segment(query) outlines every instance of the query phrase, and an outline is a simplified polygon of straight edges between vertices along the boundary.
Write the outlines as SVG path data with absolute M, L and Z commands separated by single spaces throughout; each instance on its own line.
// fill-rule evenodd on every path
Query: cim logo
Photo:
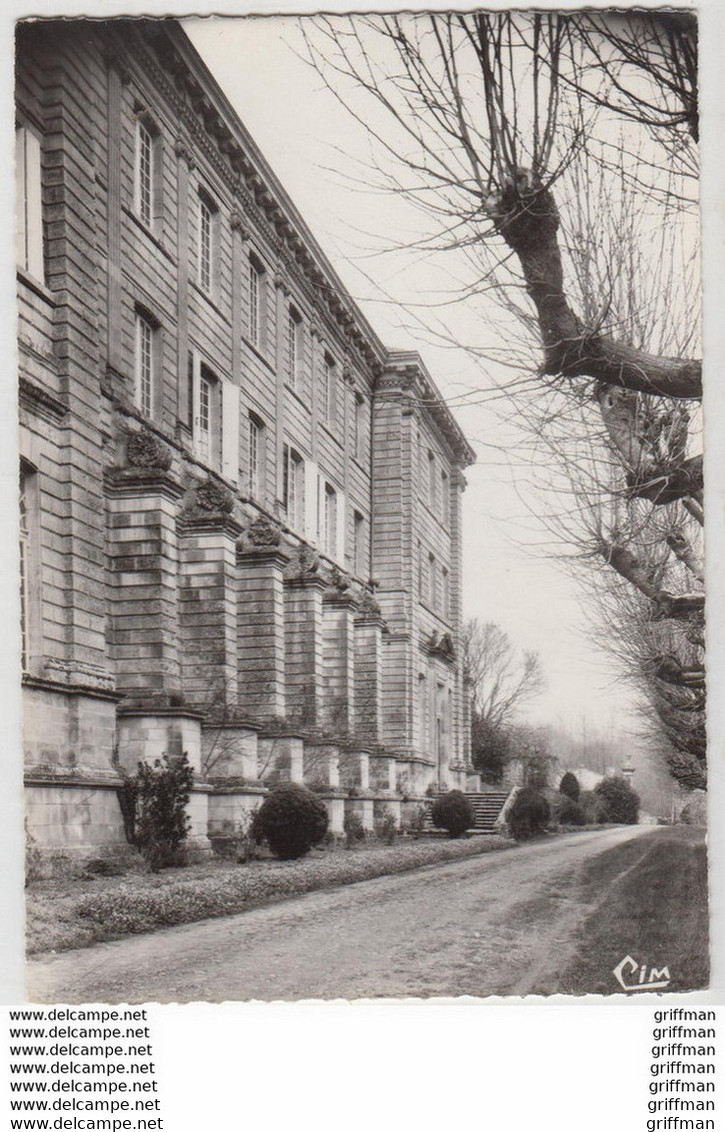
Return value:
M 646 964 L 639 965 L 631 956 L 627 955 L 617 966 L 613 972 L 621 987 L 626 991 L 648 991 L 662 989 L 668 986 L 671 979 L 668 967 L 659 969 L 652 967 L 648 969 Z

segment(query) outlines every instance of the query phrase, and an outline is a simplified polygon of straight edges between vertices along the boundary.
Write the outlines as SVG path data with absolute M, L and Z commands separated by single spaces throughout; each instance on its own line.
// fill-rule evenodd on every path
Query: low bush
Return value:
M 163 756 L 152 763 L 139 762 L 136 775 L 128 777 L 119 792 L 119 796 L 127 839 L 139 848 L 153 871 L 185 863 L 183 844 L 188 834 L 190 822 L 186 809 L 190 798 L 194 775 L 187 756 L 184 752 L 180 757 Z
M 276 900 L 330 887 L 403 872 L 440 862 L 453 861 L 508 848 L 510 844 L 498 837 L 455 841 L 401 843 L 392 848 L 366 848 L 356 853 L 344 852 L 282 863 L 260 862 L 244 867 L 218 864 L 219 874 L 189 877 L 190 873 L 209 866 L 194 866 L 182 874 L 144 874 L 131 880 L 98 882 L 113 885 L 109 890 L 50 900 L 46 894 L 29 894 L 28 954 L 53 948 L 58 950 L 83 946 L 129 934 L 236 913 Z
M 434 825 L 447 831 L 451 838 L 458 837 L 473 825 L 475 821 L 474 811 L 468 800 L 460 790 L 452 790 L 436 799 L 431 810 L 431 817 Z
M 579 804 L 585 815 L 585 824 L 601 824 L 606 820 L 605 815 L 605 808 L 603 800 L 593 791 L 582 791 L 579 800 Z
M 559 823 L 565 825 L 582 826 L 587 823 L 585 811 L 579 802 L 564 794 L 557 799 L 556 812 L 556 816 Z
M 581 787 L 579 781 L 571 771 L 567 771 L 563 776 L 559 785 L 559 792 L 569 797 L 573 802 L 578 802 L 581 792 Z
M 550 818 L 550 807 L 546 797 L 533 787 L 524 787 L 516 796 L 508 815 L 508 821 L 512 836 L 517 840 L 523 840 L 543 832 L 546 828 Z
M 324 839 L 328 829 L 328 817 L 325 805 L 316 795 L 303 786 L 291 783 L 286 783 L 275 787 L 262 804 L 254 818 L 254 838 L 259 845 L 264 839 L 275 856 L 287 860 L 299 858 Z
M 594 793 L 602 801 L 604 813 L 603 821 L 619 824 L 637 824 L 639 817 L 639 796 L 624 778 L 618 777 L 604 778 L 595 788 Z

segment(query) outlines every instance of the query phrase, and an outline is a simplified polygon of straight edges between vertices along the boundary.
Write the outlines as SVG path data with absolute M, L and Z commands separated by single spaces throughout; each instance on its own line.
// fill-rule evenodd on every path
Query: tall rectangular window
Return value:
M 427 597 L 431 607 L 435 610 L 437 607 L 437 577 L 435 556 L 431 553 L 428 554 L 428 593 Z
M 450 527 L 450 497 L 449 478 L 447 472 L 441 471 L 441 515 L 444 526 Z
M 17 265 L 41 282 L 45 282 L 41 176 L 41 145 L 39 136 L 25 127 L 18 127 L 16 131 L 16 249 Z
M 334 422 L 335 412 L 335 388 L 336 380 L 335 363 L 331 356 L 326 354 L 323 361 L 323 372 L 322 407 L 323 419 L 326 423 L 330 424 Z
M 448 571 L 444 566 L 441 571 L 441 614 L 444 619 L 448 620 L 450 617 L 450 579 Z
M 356 575 L 363 578 L 367 573 L 367 565 L 368 557 L 367 546 L 366 525 L 364 516 L 359 512 L 355 510 L 353 518 L 353 568 Z
M 337 552 L 337 494 L 335 490 L 330 484 L 326 482 L 324 501 L 324 548 L 329 557 L 336 558 Z
M 263 458 L 263 423 L 255 416 L 250 415 L 248 436 L 249 444 L 249 488 L 250 494 L 253 498 L 260 499 L 262 492 Z
M 153 216 L 154 159 L 154 140 L 153 133 L 142 119 L 138 118 L 136 124 L 136 156 L 135 179 L 135 210 L 138 217 L 145 226 L 151 228 Z
M 304 489 L 303 485 L 304 467 L 304 462 L 299 453 L 285 443 L 283 450 L 283 501 L 286 512 L 288 525 L 293 529 L 301 530 L 304 522 Z
M 210 459 L 211 447 L 212 397 L 212 384 L 208 372 L 202 367 L 199 383 L 199 408 L 197 446 L 199 456 L 204 462 L 208 463 Z
M 138 406 L 143 414 L 149 417 L 153 416 L 154 388 L 154 367 L 155 363 L 154 352 L 155 327 L 143 314 L 136 311 L 136 355 L 135 359 L 136 377 L 136 398 Z
M 433 452 L 429 450 L 428 455 L 428 501 L 431 509 L 435 509 L 436 504 L 437 484 L 435 458 Z
M 265 345 L 266 289 L 266 273 L 260 262 L 254 257 L 250 257 L 249 264 L 249 275 L 248 279 L 249 287 L 248 336 L 251 343 L 258 349 L 263 350 Z
M 204 197 L 200 195 L 198 221 L 199 225 L 198 270 L 198 282 L 201 289 L 207 294 L 211 294 L 213 281 L 213 228 L 214 220 L 213 211 L 209 203 Z
M 301 318 L 294 309 L 290 308 L 288 315 L 287 334 L 287 345 L 288 349 L 287 368 L 288 383 L 292 389 L 297 390 L 299 381 L 299 373 L 301 361 Z
M 353 454 L 359 460 L 363 459 L 365 447 L 365 401 L 363 397 L 360 393 L 356 392 L 354 403 L 353 432 Z

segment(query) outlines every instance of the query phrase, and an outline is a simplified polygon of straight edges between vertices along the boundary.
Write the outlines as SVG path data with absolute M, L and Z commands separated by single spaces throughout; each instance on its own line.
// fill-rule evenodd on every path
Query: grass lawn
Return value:
M 213 859 L 181 869 L 168 869 L 156 874 L 139 871 L 120 877 L 35 882 L 26 891 L 26 934 L 28 954 L 89 946 L 101 941 L 209 918 L 233 914 L 267 903 L 318 889 L 336 886 L 511 847 L 513 843 L 497 836 L 480 836 L 457 840 L 437 839 L 399 842 L 389 847 L 370 841 L 350 850 L 335 848 L 314 851 L 298 861 L 259 861 L 243 864 Z
M 585 922 L 575 959 L 561 975 L 560 992 L 578 994 L 613 992 L 611 971 L 627 954 L 641 965 L 669 968 L 671 980 L 668 990 L 681 992 L 707 987 L 709 974 L 707 861 L 704 830 L 686 826 L 676 826 L 624 844 L 594 859 L 582 875 L 582 898 L 595 906 Z

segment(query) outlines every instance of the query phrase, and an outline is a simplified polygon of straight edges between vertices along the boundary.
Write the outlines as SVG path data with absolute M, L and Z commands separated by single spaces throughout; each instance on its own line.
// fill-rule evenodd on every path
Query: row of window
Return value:
M 426 553 L 419 539 L 417 545 L 418 579 L 418 593 L 419 601 L 428 606 L 445 620 L 450 620 L 451 610 L 450 579 L 449 570 L 437 561 L 435 555 L 431 552 Z
M 41 179 L 41 141 L 39 135 L 23 125 L 16 130 L 17 210 L 17 261 L 19 266 L 41 282 L 45 281 Z M 159 200 L 161 181 L 158 148 L 159 133 L 146 116 L 136 118 L 134 208 L 139 221 L 152 232 L 160 211 Z M 199 188 L 197 203 L 197 284 L 201 291 L 214 299 L 218 283 L 219 209 L 205 189 Z M 264 265 L 253 252 L 248 257 L 248 302 L 246 331 L 249 342 L 259 351 L 266 352 L 268 345 L 268 277 Z M 143 324 L 137 324 L 136 360 L 138 404 L 144 414 L 153 415 L 154 389 L 153 320 L 147 317 Z M 290 303 L 287 310 L 285 380 L 294 392 L 303 393 L 304 331 L 301 313 Z M 338 424 L 341 402 L 338 367 L 330 352 L 324 351 L 319 376 L 321 419 L 333 428 Z M 368 407 L 361 393 L 356 392 L 352 428 L 352 451 L 357 459 L 364 459 Z
M 154 194 L 159 192 L 160 179 L 155 170 L 159 132 L 143 118 L 138 118 L 136 126 L 135 206 L 138 217 L 145 226 L 152 230 L 154 212 L 159 210 L 157 201 L 154 209 Z M 216 298 L 218 270 L 219 210 L 208 192 L 199 187 L 197 206 L 197 281 L 199 288 L 211 298 Z M 254 252 L 250 252 L 247 267 L 248 299 L 246 333 L 248 340 L 254 348 L 264 353 L 268 351 L 268 273 L 262 261 Z M 290 303 L 287 311 L 285 381 L 296 392 L 301 392 L 304 354 L 303 319 L 298 309 Z M 334 425 L 337 421 L 337 367 L 333 357 L 325 351 L 321 371 L 321 413 L 323 421 Z M 354 450 L 356 457 L 361 455 L 361 421 L 364 411 L 364 398 L 356 393 L 355 436 Z
M 319 474 L 313 464 L 309 462 L 291 445 L 285 444 L 283 448 L 283 470 L 282 499 L 289 526 L 293 529 L 307 534 L 331 559 L 342 560 L 344 556 L 345 528 L 345 504 L 343 495 Z M 369 571 L 368 523 L 361 512 L 353 510 L 352 544 L 350 558 L 353 571 L 356 575 L 366 577 Z
M 445 468 L 439 467 L 439 461 L 433 451 L 424 449 L 421 438 L 419 433 L 418 438 L 418 458 L 420 491 L 421 496 L 430 509 L 438 516 L 445 527 L 450 527 L 451 507 L 450 484 L 449 476 Z

